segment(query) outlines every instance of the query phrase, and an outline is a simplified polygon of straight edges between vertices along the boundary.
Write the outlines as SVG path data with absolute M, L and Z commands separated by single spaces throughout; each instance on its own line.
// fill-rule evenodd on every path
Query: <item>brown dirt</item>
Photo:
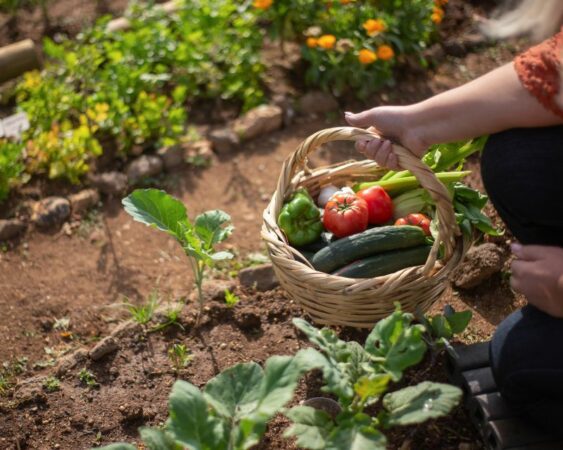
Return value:
M 302 312 L 280 289 L 263 294 L 235 288 L 241 302 L 231 310 L 220 301 L 211 301 L 198 334 L 192 331 L 194 305 L 189 301 L 180 319 L 187 331 L 172 327 L 163 332 L 149 333 L 141 329 L 134 329 L 120 340 L 120 349 L 100 362 L 84 364 L 95 375 L 100 386 L 91 390 L 81 385 L 74 369 L 61 379 L 61 390 L 18 406 L 12 389 L 0 401 L 0 448 L 79 449 L 120 440 L 135 441 L 139 425 L 157 425 L 166 418 L 166 403 L 171 384 L 178 377 L 200 386 L 219 371 L 235 363 L 250 360 L 261 362 L 275 353 L 291 353 L 304 345 L 289 321 Z M 69 236 L 59 230 L 46 233 L 30 230 L 21 240 L 8 244 L 0 254 L 0 337 L 0 361 L 8 365 L 27 360 L 26 369 L 11 381 L 22 382 L 31 377 L 52 374 L 54 360 L 82 347 L 89 348 L 126 316 L 122 303 L 125 296 L 139 304 L 157 287 L 163 299 L 188 298 L 192 292 L 190 271 L 182 253 L 173 239 L 134 222 L 123 212 L 118 199 L 105 199 L 103 206 Z M 343 124 L 340 114 L 329 114 L 325 117 L 299 117 L 292 126 L 246 144 L 238 153 L 216 158 L 207 169 L 184 168 L 160 180 L 163 186 L 186 203 L 191 217 L 208 208 L 220 208 L 230 213 L 237 228 L 228 245 L 242 262 L 251 252 L 264 251 L 259 238 L 261 214 L 275 186 L 281 163 L 305 137 L 322 128 Z M 401 104 L 413 102 L 458 85 L 510 60 L 517 47 L 502 44 L 459 58 L 448 57 L 433 73 L 406 75 L 396 87 L 375 97 L 369 104 Z M 514 295 L 502 273 L 471 291 L 451 291 L 431 309 L 436 312 L 449 302 L 457 309 L 471 309 L 475 316 L 461 340 L 468 343 L 489 339 L 497 324 L 509 313 L 523 304 L 523 299 Z M 480 444 L 461 406 L 449 417 L 411 429 L 392 432 L 390 448 L 397 449 L 409 438 L 415 448 L 457 449 L 461 442 Z M 185 343 L 194 356 L 190 365 L 176 376 L 165 353 L 172 343 Z M 356 156 L 351 145 L 331 144 L 312 159 L 314 164 L 332 163 Z M 296 447 L 280 437 L 287 423 L 281 418 L 275 419 L 259 449 L 288 449 Z M 318 381 L 311 375 L 300 386 L 296 401 L 317 394 Z M 469 184 L 482 188 L 477 157 L 467 163 L 474 171 Z M 445 373 L 440 363 L 428 372 L 428 379 L 445 381 Z M 70 318 L 69 332 L 53 329 L 56 319 Z M 75 13 L 84 2 L 67 0 L 54 3 L 73 6 Z M 345 337 L 362 338 L 365 334 L 342 329 Z M 249 327 L 248 316 L 260 319 L 260 327 Z M 351 102 L 341 109 L 359 110 L 363 106 Z M 232 266 L 213 276 L 227 279 Z M 407 377 L 411 380 L 428 367 L 424 366 Z M 491 207 L 488 211 L 497 224 L 501 223 Z M 505 247 L 507 238 L 494 240 Z

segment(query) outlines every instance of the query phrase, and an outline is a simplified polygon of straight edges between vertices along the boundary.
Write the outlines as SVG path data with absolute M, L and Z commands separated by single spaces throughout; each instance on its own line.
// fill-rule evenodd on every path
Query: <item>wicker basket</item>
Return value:
M 345 183 L 376 179 L 386 172 L 372 160 L 352 161 L 313 170 L 307 169 L 307 157 L 324 143 L 339 140 L 355 141 L 378 136 L 370 131 L 351 127 L 339 127 L 319 131 L 303 141 L 294 153 L 287 158 L 283 165 L 274 194 L 263 214 L 262 238 L 265 240 L 274 269 L 281 285 L 305 310 L 317 323 L 358 327 L 372 327 L 375 322 L 394 311 L 394 303 L 399 302 L 405 311 L 426 311 L 444 292 L 448 286 L 447 279 L 452 270 L 458 265 L 469 245 L 460 237 L 449 193 L 446 188 L 426 165 L 405 148 L 398 145 L 392 146 L 402 168 L 411 171 L 435 201 L 438 221 L 438 236 L 424 266 L 410 267 L 391 274 L 369 279 L 353 279 L 317 272 L 299 252 L 289 245 L 283 233 L 278 226 L 277 218 L 286 198 L 299 187 L 306 187 L 312 195 L 316 195 L 322 186 L 329 184 L 341 185 Z M 444 245 L 444 258 L 438 261 L 437 256 L 440 242 Z

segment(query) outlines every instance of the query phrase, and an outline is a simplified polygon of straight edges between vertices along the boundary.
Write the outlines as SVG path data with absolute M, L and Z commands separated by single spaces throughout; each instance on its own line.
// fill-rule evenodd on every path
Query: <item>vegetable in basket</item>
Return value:
M 323 218 L 323 223 L 326 229 L 331 232 L 337 237 L 344 237 L 364 231 L 368 225 L 368 206 L 365 200 L 352 193 L 339 191 L 331 197 L 325 207 Z
M 381 225 L 387 223 L 393 216 L 393 204 L 391 198 L 383 188 L 379 186 L 373 186 L 373 187 L 362 190 L 357 193 L 357 196 L 364 199 L 368 206 L 368 223 L 374 225 Z
M 320 212 L 313 200 L 305 189 L 299 189 L 283 207 L 278 217 L 278 224 L 285 234 L 290 244 L 297 246 L 303 246 L 318 240 L 323 230 L 323 226 L 320 215 Z
M 430 225 L 431 221 L 428 217 L 423 214 L 419 213 L 410 213 L 406 217 L 397 219 L 395 223 L 396 226 L 400 226 L 411 225 L 416 226 L 421 228 L 426 236 L 430 236 L 431 234 L 430 229 Z

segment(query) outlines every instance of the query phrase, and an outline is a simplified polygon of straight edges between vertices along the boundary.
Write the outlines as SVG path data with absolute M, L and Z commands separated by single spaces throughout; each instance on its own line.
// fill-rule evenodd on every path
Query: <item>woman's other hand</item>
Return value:
M 512 244 L 512 252 L 517 258 L 512 263 L 511 285 L 513 289 L 525 295 L 529 303 L 541 310 L 555 317 L 563 318 L 563 247 Z

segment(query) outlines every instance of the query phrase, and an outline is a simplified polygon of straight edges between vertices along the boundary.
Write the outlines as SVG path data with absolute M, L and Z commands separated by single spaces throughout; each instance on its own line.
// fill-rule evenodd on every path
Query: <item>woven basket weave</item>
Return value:
M 319 131 L 303 141 L 293 154 L 288 157 L 283 164 L 276 190 L 263 214 L 262 237 L 265 241 L 277 277 L 281 285 L 304 309 L 317 323 L 358 327 L 371 327 L 380 319 L 390 314 L 394 309 L 394 302 L 400 302 L 404 311 L 426 311 L 444 292 L 448 286 L 447 279 L 452 270 L 459 264 L 469 244 L 460 237 L 449 193 L 446 188 L 426 165 L 405 148 L 394 144 L 393 149 L 398 158 L 400 167 L 411 172 L 429 193 L 435 202 L 438 221 L 438 236 L 424 266 L 410 267 L 391 274 L 369 279 L 354 279 L 327 274 L 315 270 L 299 251 L 290 246 L 277 223 L 277 218 L 286 199 L 299 187 L 305 187 L 313 196 L 317 195 L 321 187 L 328 184 L 341 185 L 345 183 L 376 179 L 387 172 L 371 160 L 351 161 L 310 171 L 307 166 L 307 157 L 324 143 L 339 140 L 354 141 L 378 136 L 370 131 L 348 127 L 339 127 Z M 437 257 L 440 243 L 444 244 L 444 258 L 438 261 Z

